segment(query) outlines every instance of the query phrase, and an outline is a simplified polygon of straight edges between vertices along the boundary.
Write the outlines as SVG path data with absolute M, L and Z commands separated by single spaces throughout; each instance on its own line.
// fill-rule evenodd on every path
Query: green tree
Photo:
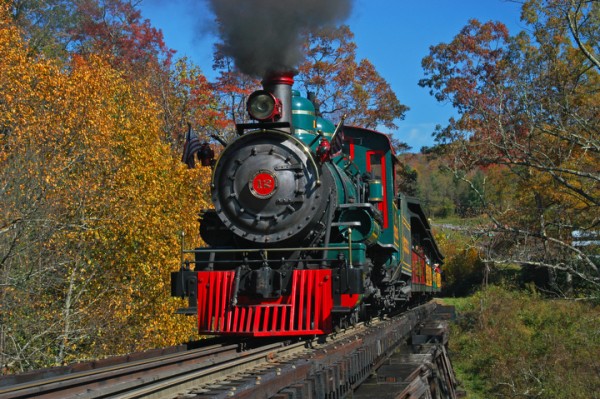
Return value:
M 419 193 L 418 174 L 416 170 L 412 168 L 409 164 L 403 163 L 397 170 L 397 175 L 398 187 L 399 191 L 404 193 L 410 196 L 418 197 Z
M 29 43 L 28 50 L 34 54 L 43 54 L 48 57 L 67 60 L 69 52 L 68 48 L 72 41 L 71 31 L 77 26 L 78 19 L 74 9 L 74 3 L 70 0 L 51 0 L 47 1 L 29 0 L 13 0 L 8 2 L 9 12 L 17 26 L 21 27 L 21 32 Z

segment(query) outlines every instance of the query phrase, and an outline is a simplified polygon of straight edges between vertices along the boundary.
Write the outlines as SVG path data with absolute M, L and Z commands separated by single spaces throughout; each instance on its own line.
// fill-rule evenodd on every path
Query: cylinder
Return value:
M 377 179 L 374 179 L 369 181 L 369 199 L 368 197 L 369 202 L 382 202 L 383 200 L 383 189 L 382 185 L 381 180 Z
M 355 208 L 357 209 L 345 209 L 340 215 L 339 220 L 342 224 L 345 222 L 359 222 L 360 226 L 352 226 L 351 236 L 352 242 L 358 242 L 366 244 L 368 246 L 375 244 L 377 241 L 381 232 L 381 229 L 379 225 L 369 213 L 366 209 Z M 348 229 L 344 227 L 341 227 L 341 231 L 344 235 L 348 234 Z

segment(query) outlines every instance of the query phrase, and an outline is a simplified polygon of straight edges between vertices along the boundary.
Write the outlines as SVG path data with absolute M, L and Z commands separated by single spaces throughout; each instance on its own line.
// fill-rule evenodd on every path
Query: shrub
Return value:
M 497 287 L 490 287 L 459 303 L 457 321 L 453 326 L 450 347 L 453 362 L 467 389 L 483 397 L 516 398 L 600 398 L 600 358 L 600 308 L 581 302 L 542 299 L 536 293 L 516 292 Z

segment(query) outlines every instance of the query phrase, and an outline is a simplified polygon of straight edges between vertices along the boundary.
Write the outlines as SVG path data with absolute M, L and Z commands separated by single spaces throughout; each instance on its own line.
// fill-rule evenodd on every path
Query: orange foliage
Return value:
M 169 296 L 169 272 L 178 269 L 179 232 L 183 229 L 188 237 L 197 237 L 195 214 L 208 205 L 207 196 L 201 189 L 207 187 L 210 176 L 208 170 L 188 170 L 161 140 L 161 112 L 144 83 L 129 82 L 102 57 L 74 57 L 68 68 L 62 69 L 49 60 L 30 58 L 17 30 L 12 26 L 6 3 L 0 4 L 0 88 L 4 98 L 0 103 L 0 191 L 0 267 L 3 271 L 1 285 L 9 287 L 0 294 L 1 321 L 14 339 L 0 348 L 11 369 L 18 370 L 172 344 L 188 339 L 194 331 L 191 318 L 186 323 L 172 313 L 180 304 Z

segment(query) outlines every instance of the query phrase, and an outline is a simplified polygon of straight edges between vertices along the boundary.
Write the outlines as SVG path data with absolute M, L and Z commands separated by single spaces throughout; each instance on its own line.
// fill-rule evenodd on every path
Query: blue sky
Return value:
M 381 75 L 388 81 L 401 103 L 410 107 L 404 120 L 397 121 L 398 129 L 393 132 L 398 139 L 407 143 L 417 152 L 422 146 L 434 144 L 431 135 L 437 124 L 443 125 L 454 112 L 451 106 L 438 103 L 429 95 L 427 90 L 418 86 L 418 80 L 424 77 L 420 62 L 429 52 L 429 47 L 442 42 L 449 42 L 470 19 L 502 21 L 513 35 L 525 27 L 519 22 L 520 6 L 517 2 L 504 0 L 354 0 L 353 12 L 346 22 L 354 32 L 358 59 L 366 58 L 371 61 Z M 213 17 L 202 0 L 183 0 L 165 1 L 153 0 L 144 0 L 140 6 L 143 17 L 149 19 L 154 27 L 162 30 L 167 46 L 177 51 L 176 57 L 187 56 L 198 65 L 210 80 L 215 76 L 212 70 L 212 48 L 217 39 L 211 32 Z

